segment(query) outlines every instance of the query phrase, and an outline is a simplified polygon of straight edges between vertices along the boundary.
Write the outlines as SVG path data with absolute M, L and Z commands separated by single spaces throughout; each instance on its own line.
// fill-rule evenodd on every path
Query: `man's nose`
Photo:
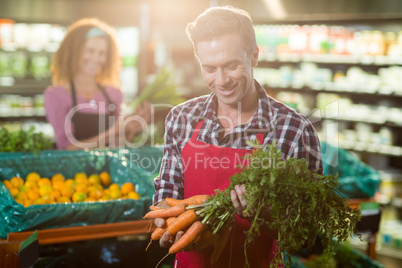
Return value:
M 226 83 L 227 77 L 223 69 L 219 68 L 217 69 L 216 78 L 216 83 L 222 85 L 224 85 Z

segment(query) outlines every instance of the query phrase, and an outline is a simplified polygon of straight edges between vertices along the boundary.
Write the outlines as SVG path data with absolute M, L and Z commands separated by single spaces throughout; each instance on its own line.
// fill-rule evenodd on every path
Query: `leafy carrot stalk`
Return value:
M 189 226 L 193 223 L 198 220 L 198 216 L 192 208 L 191 210 L 187 210 L 179 216 L 167 227 L 167 232 L 168 232 L 173 236 L 177 234 L 180 231 Z
M 198 205 L 202 204 L 207 201 L 210 196 L 208 195 L 197 195 L 181 200 L 170 198 L 166 198 L 165 201 L 169 206 L 173 206 L 178 204 L 181 203 L 185 203 L 189 205 Z
M 148 212 L 148 213 L 143 217 L 147 219 L 164 218 L 175 217 L 180 215 L 186 211 L 186 206 L 188 206 L 184 203 L 182 203 L 177 205 L 166 209 L 153 211 Z
M 164 209 L 159 207 L 152 205 L 149 207 L 150 211 L 155 211 L 162 210 Z
M 211 257 L 211 263 L 214 264 L 219 260 L 219 258 L 223 251 L 227 243 L 227 242 L 230 232 L 229 224 L 221 230 L 221 232 L 218 238 L 216 239 L 215 240 L 214 245 L 215 247 L 213 253 Z
M 171 254 L 175 254 L 178 252 L 191 245 L 202 232 L 204 228 L 204 224 L 203 223 L 199 221 L 195 221 L 180 239 L 170 247 L 169 252 Z

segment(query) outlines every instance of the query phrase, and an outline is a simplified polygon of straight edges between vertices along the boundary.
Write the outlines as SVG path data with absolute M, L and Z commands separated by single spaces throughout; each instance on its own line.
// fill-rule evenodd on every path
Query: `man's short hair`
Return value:
M 252 22 L 250 15 L 245 10 L 239 9 L 229 6 L 222 6 L 220 7 L 210 7 L 197 17 L 195 21 L 188 24 L 186 29 L 186 33 L 193 45 L 194 51 L 196 54 L 196 46 L 198 42 L 208 40 L 227 34 L 233 34 L 231 33 L 239 34 L 244 41 L 243 44 L 244 48 L 250 56 L 254 52 L 257 46 L 254 28 Z

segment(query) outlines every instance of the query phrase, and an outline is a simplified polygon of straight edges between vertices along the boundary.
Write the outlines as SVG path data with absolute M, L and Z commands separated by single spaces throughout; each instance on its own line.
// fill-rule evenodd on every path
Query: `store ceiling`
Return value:
M 247 10 L 251 15 L 255 23 L 265 23 L 275 21 L 337 20 L 383 18 L 402 18 L 402 1 L 397 0 L 282 0 L 113 0 L 0 0 L 0 17 L 13 19 L 18 22 L 43 22 L 64 24 L 68 25 L 77 19 L 84 17 L 97 17 L 115 26 L 138 25 L 140 20 L 141 10 L 148 5 L 151 24 L 162 25 L 170 24 L 174 25 L 185 24 L 193 19 L 210 5 L 232 5 Z

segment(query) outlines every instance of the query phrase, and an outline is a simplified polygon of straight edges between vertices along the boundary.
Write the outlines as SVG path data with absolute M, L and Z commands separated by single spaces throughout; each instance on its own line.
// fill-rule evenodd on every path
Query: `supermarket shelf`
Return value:
M 40 116 L 40 115 L 36 116 L 0 116 L 0 121 L 3 122 L 23 121 L 25 121 L 29 120 L 34 121 L 47 122 L 46 116 L 44 115 Z
M 374 125 L 378 125 L 388 127 L 398 128 L 402 128 L 402 122 L 394 122 L 386 120 L 376 120 L 364 119 L 340 117 L 332 117 L 328 118 L 324 117 L 308 116 L 307 117 L 310 121 L 315 123 L 320 122 L 324 120 L 341 121 L 348 122 L 373 124 Z M 307 112 L 303 114 L 311 114 Z
M 282 87 L 278 86 L 264 85 L 264 87 L 268 90 L 281 92 L 281 91 L 301 93 L 324 93 L 339 94 L 343 94 L 374 97 L 377 96 L 383 98 L 381 99 L 388 98 L 393 100 L 396 98 L 402 98 L 402 94 L 389 91 L 390 90 L 382 90 L 380 89 L 367 91 L 347 90 L 339 90 L 335 88 L 342 88 L 334 83 L 327 83 L 327 85 L 323 85 L 316 88 L 311 88 L 306 86 L 299 88 L 292 87 L 287 85 Z
M 9 94 L 18 95 L 31 96 L 41 94 L 43 94 L 44 90 L 52 83 L 50 79 L 37 80 L 32 78 L 27 78 L 22 80 L 20 79 L 16 79 L 10 78 L 10 82 L 4 83 L 0 83 L 0 94 Z
M 296 54 L 278 54 L 274 55 L 266 55 L 264 60 L 259 61 L 260 67 L 269 66 L 276 62 L 283 64 L 284 63 L 312 62 L 317 63 L 334 64 L 338 64 L 358 66 L 360 65 L 364 66 L 368 65 L 382 67 L 380 66 L 402 65 L 402 57 L 379 56 L 363 55 L 348 55 L 326 54 L 302 54 L 304 55 Z
M 344 141 L 339 144 L 339 147 L 347 150 L 351 150 L 361 152 L 366 152 L 376 154 L 392 156 L 398 157 L 402 157 L 402 147 L 388 145 L 374 144 L 363 142 L 348 141 Z

